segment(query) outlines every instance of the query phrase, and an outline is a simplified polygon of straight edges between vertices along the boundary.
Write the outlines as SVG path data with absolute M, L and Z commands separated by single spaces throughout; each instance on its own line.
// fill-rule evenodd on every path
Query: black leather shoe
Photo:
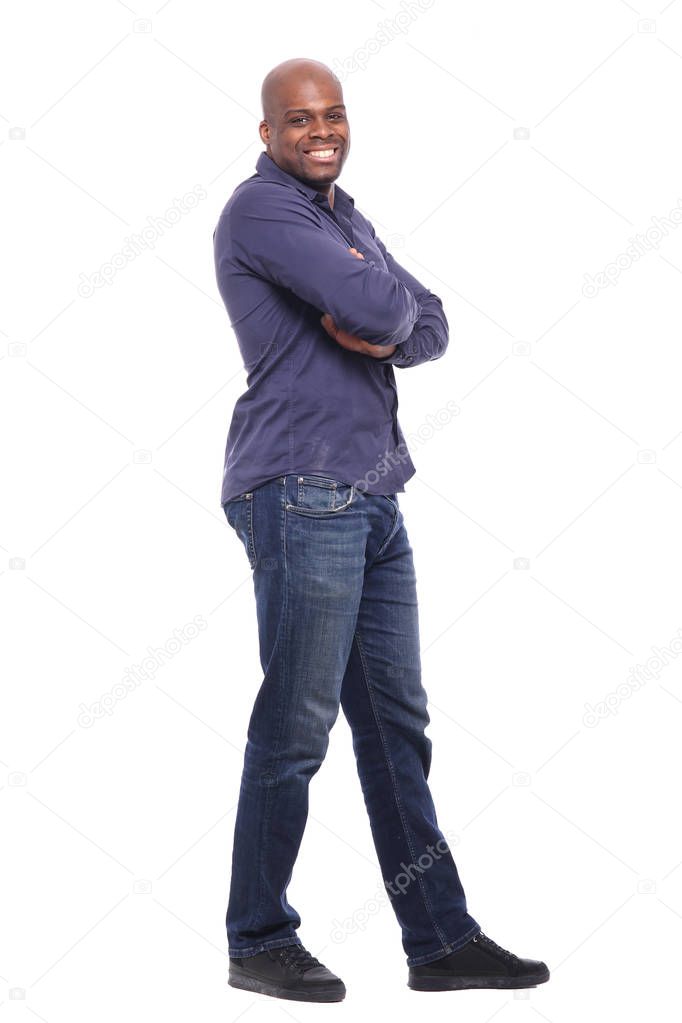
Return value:
M 228 984 L 241 989 L 285 999 L 321 1002 L 341 1001 L 346 995 L 345 984 L 299 943 L 289 945 L 266 949 L 260 953 L 245 957 L 230 957 Z
M 504 989 L 533 987 L 548 980 L 550 975 L 547 965 L 541 961 L 520 958 L 500 946 L 480 931 L 470 941 L 454 952 L 427 963 L 409 968 L 408 987 L 423 991 L 436 991 L 472 988 L 489 988 Z

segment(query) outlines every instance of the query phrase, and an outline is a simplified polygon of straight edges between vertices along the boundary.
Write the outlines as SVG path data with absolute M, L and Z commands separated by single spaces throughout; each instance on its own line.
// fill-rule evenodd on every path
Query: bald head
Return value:
M 305 58 L 293 58 L 282 62 L 270 70 L 263 80 L 261 91 L 261 102 L 264 119 L 271 123 L 275 119 L 280 108 L 281 99 L 304 80 L 325 84 L 332 89 L 336 88 L 342 98 L 342 89 L 341 82 L 328 66 L 319 61 Z
M 319 61 L 305 58 L 294 58 L 282 62 L 270 70 L 263 81 L 261 91 L 263 118 L 259 126 L 260 136 L 268 154 L 280 168 L 328 196 L 333 206 L 333 183 L 338 176 L 350 149 L 350 133 L 340 80 L 328 66 Z

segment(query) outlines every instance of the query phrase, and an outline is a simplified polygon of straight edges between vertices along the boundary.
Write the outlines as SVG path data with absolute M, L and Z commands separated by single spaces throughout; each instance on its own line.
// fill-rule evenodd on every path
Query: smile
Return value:
M 329 147 L 331 148 L 313 150 L 305 153 L 306 156 L 316 162 L 324 163 L 333 161 L 338 151 L 338 147 Z

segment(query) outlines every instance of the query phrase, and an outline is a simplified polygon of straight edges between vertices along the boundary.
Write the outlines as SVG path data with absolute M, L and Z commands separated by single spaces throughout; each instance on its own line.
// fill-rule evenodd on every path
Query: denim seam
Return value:
M 257 557 L 255 545 L 254 520 L 254 495 L 252 491 L 247 499 L 247 529 L 248 549 L 250 565 L 252 569 L 256 566 Z
M 284 507 L 281 511 L 281 546 L 283 554 L 283 590 L 282 607 L 278 632 L 273 650 L 274 655 L 281 631 L 283 636 L 282 669 L 279 674 L 280 678 L 280 683 L 277 694 L 277 718 L 278 728 L 273 744 L 269 765 L 272 774 L 276 775 L 276 762 L 280 749 L 284 725 L 284 694 L 288 689 L 288 679 L 286 675 L 289 663 L 288 651 L 287 647 L 289 638 L 288 625 L 289 590 L 289 578 L 286 545 L 286 478 L 284 484 Z M 266 801 L 263 817 L 263 826 L 270 823 L 270 813 L 274 799 L 275 785 L 268 785 Z M 262 845 L 267 852 L 266 838 L 263 838 Z M 262 911 L 263 899 L 261 895 L 259 911 Z M 262 894 L 265 891 L 261 874 Z M 269 827 L 265 832 L 266 837 L 269 833 Z M 260 856 L 261 865 L 264 857 Z
M 385 549 L 395 534 L 398 521 L 399 509 L 392 501 L 390 502 L 394 509 L 394 513 L 391 527 L 388 534 L 379 548 L 372 560 L 372 564 L 382 555 Z
M 290 938 L 274 939 L 260 944 L 256 946 L 250 946 L 245 949 L 228 949 L 228 956 L 234 958 L 249 957 L 263 951 L 268 948 L 276 948 L 291 944 L 302 945 L 301 938 L 292 937 Z
M 473 936 L 481 931 L 481 926 L 477 923 L 459 939 L 449 943 L 440 949 L 414 957 L 408 957 L 407 962 L 407 966 L 416 966 L 437 960 L 450 953 L 457 951 L 465 945 Z
M 365 656 L 359 634 L 356 629 L 355 635 L 363 671 L 366 686 L 374 717 L 379 733 L 386 762 L 388 768 L 396 804 L 411 858 L 411 862 L 416 862 L 415 852 L 405 817 L 396 782 L 393 764 L 388 749 L 384 733 L 372 691 Z M 427 913 L 441 942 L 446 944 L 446 937 L 436 920 L 421 876 L 418 876 L 417 881 Z
M 264 903 L 265 889 L 263 874 L 263 863 L 268 850 L 267 839 L 275 786 L 268 785 L 266 793 L 264 809 L 261 821 L 260 839 L 258 845 L 258 859 L 256 868 L 258 872 L 258 899 L 254 916 L 249 919 L 248 929 L 256 929 L 260 920 Z M 281 632 L 285 636 L 283 643 L 287 642 L 288 632 L 285 626 L 288 624 L 288 568 L 286 554 L 286 510 L 283 510 L 281 533 L 283 555 L 284 577 L 282 607 L 278 629 L 273 646 L 272 657 L 275 655 Z M 287 680 L 285 676 L 278 689 L 277 719 L 278 728 L 269 762 L 269 769 L 274 776 L 276 759 L 280 747 L 284 722 L 283 709 L 283 695 L 287 688 Z M 285 673 L 288 662 L 286 646 L 282 658 L 283 670 Z M 286 505 L 286 488 L 284 492 Z

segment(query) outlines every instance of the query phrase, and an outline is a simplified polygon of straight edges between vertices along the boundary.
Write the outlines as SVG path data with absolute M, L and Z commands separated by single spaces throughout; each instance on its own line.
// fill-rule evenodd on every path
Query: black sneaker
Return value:
M 547 965 L 541 961 L 520 958 L 500 946 L 481 931 L 458 950 L 428 963 L 409 967 L 408 988 L 424 991 L 436 991 L 475 988 L 489 988 L 504 989 L 533 987 L 548 980 L 550 975 Z
M 230 957 L 228 984 L 241 989 L 286 999 L 321 1002 L 341 1001 L 346 995 L 345 984 L 299 943 L 293 944 L 267 949 L 260 953 L 246 957 Z

